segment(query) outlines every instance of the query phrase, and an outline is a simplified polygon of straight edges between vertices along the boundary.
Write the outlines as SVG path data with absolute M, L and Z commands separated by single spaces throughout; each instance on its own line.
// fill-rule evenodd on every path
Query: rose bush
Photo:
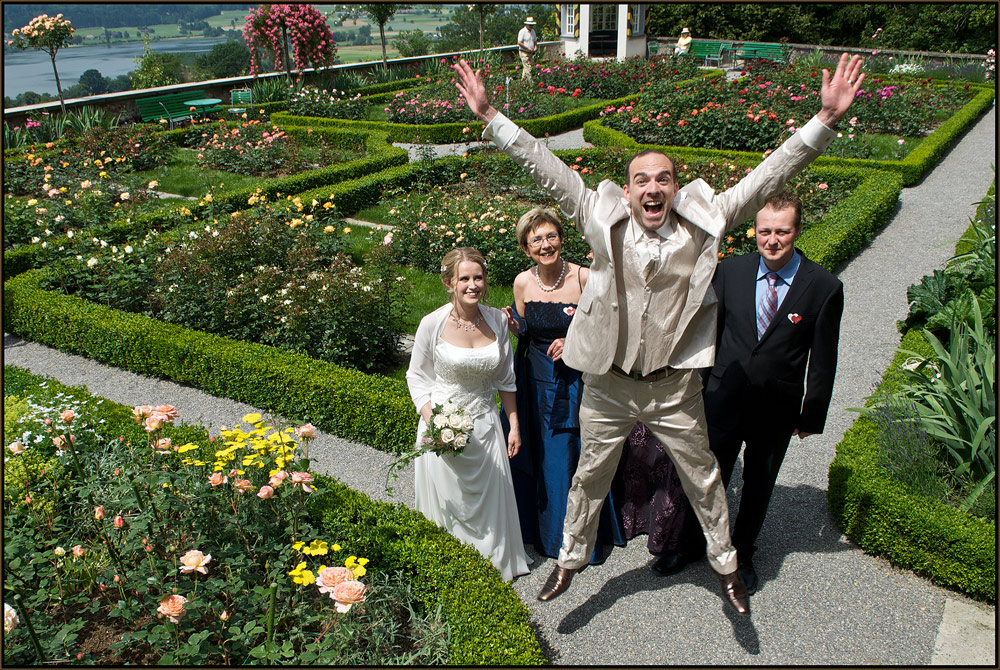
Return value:
M 276 662 L 335 665 L 441 662 L 447 643 L 439 634 L 419 632 L 442 624 L 434 617 L 421 614 L 405 578 L 371 569 L 367 560 L 342 550 L 345 540 L 321 540 L 307 512 L 320 490 L 291 483 L 309 474 L 308 441 L 290 427 L 278 431 L 258 414 L 247 415 L 239 425 L 210 438 L 203 429 L 174 425 L 178 412 L 168 405 L 127 408 L 101 409 L 102 399 L 77 400 L 74 393 L 51 394 L 43 383 L 27 393 L 35 411 L 19 422 L 17 434 L 29 445 L 5 462 L 5 476 L 17 470 L 31 454 L 60 463 L 58 469 L 38 471 L 28 484 L 27 503 L 4 503 L 4 592 L 21 598 L 20 610 L 29 625 L 19 626 L 18 615 L 5 608 L 4 664 L 54 663 L 220 665 Z M 255 490 L 281 474 L 288 475 L 267 499 L 242 490 L 236 482 L 248 481 Z M 50 489 L 61 491 L 46 514 L 38 503 Z M 210 475 L 224 475 L 230 483 L 213 487 Z M 73 410 L 73 421 L 66 421 L 61 408 Z M 167 451 L 159 449 L 168 435 L 171 439 Z M 5 445 L 14 434 L 5 430 Z
M 405 310 L 403 282 L 382 246 L 376 247 L 359 265 L 344 252 L 348 251 L 331 202 L 309 204 L 295 197 L 272 203 L 257 195 L 250 198 L 252 208 L 219 218 L 209 217 L 197 222 L 189 210 L 190 219 L 184 228 L 161 236 L 151 234 L 122 246 L 82 239 L 76 248 L 77 254 L 58 264 L 45 285 L 118 308 L 236 339 L 264 343 L 366 371 L 385 369 L 395 363 Z

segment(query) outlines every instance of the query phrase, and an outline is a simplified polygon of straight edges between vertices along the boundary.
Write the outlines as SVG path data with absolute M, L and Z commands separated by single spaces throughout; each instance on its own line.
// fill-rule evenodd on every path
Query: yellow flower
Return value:
M 252 413 L 245 415 L 242 419 L 243 422 L 251 424 L 256 424 L 261 421 L 262 415 L 258 413 Z
M 343 230 L 344 233 L 347 234 L 351 232 L 351 228 L 349 227 L 344 227 Z
M 107 172 L 106 171 L 102 171 L 99 173 L 99 177 L 106 178 L 109 176 Z
M 189 451 L 198 449 L 199 445 L 192 443 L 188 443 L 179 447 L 177 450 L 178 453 L 185 453 Z
M 341 550 L 341 546 L 338 544 L 333 544 L 332 547 L 333 551 L 338 552 Z
M 301 562 L 287 575 L 292 576 L 294 583 L 305 586 L 315 583 L 315 578 L 314 573 L 306 568 L 306 562 Z
M 328 552 L 328 544 L 324 541 L 315 538 L 303 551 L 304 554 L 309 555 L 326 555 Z
M 331 225 L 327 225 L 324 229 L 323 232 L 328 234 L 336 231 L 335 227 Z
M 290 221 L 289 226 L 290 228 L 294 229 L 301 225 L 302 225 L 303 221 L 301 219 L 295 218 Z
M 305 544 L 303 541 L 297 541 L 299 542 L 295 542 L 292 546 L 293 550 L 299 551 Z
M 213 197 L 211 193 L 208 193 L 204 195 L 204 201 L 207 202 L 211 202 L 213 201 Z
M 755 231 L 752 225 L 747 231 L 745 235 L 749 238 L 753 238 L 755 235 Z

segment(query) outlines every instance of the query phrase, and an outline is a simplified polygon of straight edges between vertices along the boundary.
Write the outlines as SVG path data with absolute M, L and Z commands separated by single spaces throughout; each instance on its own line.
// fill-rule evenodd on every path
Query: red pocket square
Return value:
M 789 320 L 794 324 L 798 323 L 802 320 L 802 316 L 797 313 L 793 313 L 788 315 Z

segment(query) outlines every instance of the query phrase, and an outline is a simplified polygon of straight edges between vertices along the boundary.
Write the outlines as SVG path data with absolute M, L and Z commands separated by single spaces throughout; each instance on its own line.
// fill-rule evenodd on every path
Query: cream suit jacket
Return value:
M 608 373 L 616 354 L 619 323 L 617 298 L 622 268 L 622 247 L 630 212 L 621 187 L 608 179 L 601 182 L 595 190 L 588 189 L 580 176 L 545 146 L 500 113 L 485 127 L 482 138 L 491 140 L 516 162 L 527 169 L 535 181 L 555 199 L 564 215 L 573 220 L 594 252 L 589 277 L 567 335 L 563 356 L 564 363 L 575 369 L 594 374 Z M 700 251 L 685 294 L 679 290 L 676 299 L 685 301 L 671 347 L 658 350 L 652 368 L 701 368 L 713 366 L 716 337 L 716 298 L 711 285 L 723 233 L 754 216 L 770 196 L 781 190 L 787 181 L 822 153 L 832 140 L 835 133 L 814 117 L 737 184 L 722 193 L 716 193 L 704 180 L 696 179 L 679 190 L 673 202 L 674 222 L 687 228 Z

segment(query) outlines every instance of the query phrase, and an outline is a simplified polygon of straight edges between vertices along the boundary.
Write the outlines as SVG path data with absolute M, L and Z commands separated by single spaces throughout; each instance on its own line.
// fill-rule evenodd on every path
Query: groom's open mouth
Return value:
M 664 201 L 645 201 L 642 206 L 646 214 L 654 217 L 660 215 L 664 209 Z

